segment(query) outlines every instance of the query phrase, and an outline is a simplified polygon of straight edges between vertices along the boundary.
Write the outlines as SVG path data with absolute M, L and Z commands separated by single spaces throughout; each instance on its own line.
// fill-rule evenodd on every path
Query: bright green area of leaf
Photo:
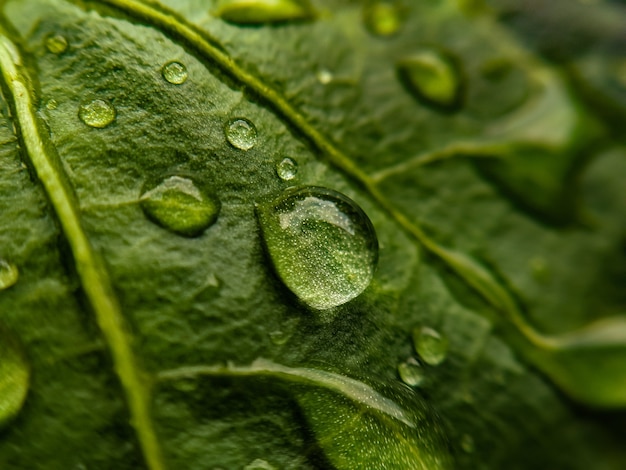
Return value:
M 375 35 L 364 22 L 365 2 L 315 1 L 316 20 L 244 28 L 213 16 L 215 2 L 163 1 L 178 17 L 131 0 L 71 4 L 60 0 L 5 1 L 3 12 L 33 80 L 35 107 L 69 181 L 89 245 L 101 256 L 129 333 L 131 351 L 151 396 L 153 428 L 168 468 L 242 468 L 260 458 L 282 469 L 353 468 L 369 458 L 360 451 L 375 439 L 384 451 L 402 460 L 397 442 L 387 442 L 377 414 L 350 399 L 345 390 L 326 390 L 310 383 L 287 387 L 276 377 L 205 377 L 148 387 L 150 376 L 196 364 L 249 364 L 261 356 L 291 369 L 308 369 L 369 383 L 384 398 L 416 414 L 425 400 L 436 419 L 420 422 L 414 434 L 404 429 L 408 442 L 421 434 L 446 436 L 455 468 L 623 468 L 626 458 L 620 447 L 625 426 L 621 412 L 613 418 L 572 405 L 558 387 L 587 402 L 624 386 L 594 362 L 620 369 L 623 343 L 607 331 L 581 341 L 580 327 L 625 312 L 624 282 L 626 205 L 622 192 L 626 150 L 602 134 L 609 123 L 577 100 L 557 71 L 544 64 L 486 13 L 469 16 L 457 11 L 457 2 L 399 2 L 403 20 L 393 36 Z M 142 468 L 145 455 L 127 390 L 116 371 L 115 351 L 97 323 L 97 309 L 80 274 L 79 256 L 58 220 L 25 152 L 23 130 L 6 103 L 16 101 L 4 91 L 0 170 L 0 257 L 12 260 L 21 272 L 18 284 L 0 293 L 1 320 L 20 338 L 32 371 L 31 389 L 22 411 L 0 434 L 0 468 Z M 291 185 L 321 186 L 342 192 L 358 203 L 373 222 L 380 244 L 379 268 L 366 292 L 349 303 L 324 312 L 304 307 L 275 275 L 262 243 L 254 204 L 276 197 Z M 184 238 L 146 218 L 140 201 L 147 184 L 175 174 L 191 175 L 223 203 L 217 221 L 196 238 Z M 441 113 L 417 102 L 397 78 L 395 65 L 425 45 L 448 51 L 462 67 L 466 90 L 464 106 L 455 114 Z M 415 356 L 410 333 L 421 326 L 435 329 L 449 341 L 447 359 L 438 366 L 423 365 L 424 379 L 417 390 L 398 392 L 397 365 Z M 79 107 L 100 98 L 115 107 L 115 120 L 103 128 L 88 127 L 79 119 Z M 254 147 L 244 151 L 229 144 L 224 133 L 228 121 L 247 118 L 258 130 Z M 181 86 L 163 80 L 162 66 L 173 61 L 183 63 L 189 75 Z M 287 156 L 298 163 L 295 179 L 281 181 L 275 167 Z M 51 53 L 46 40 L 61 34 L 68 42 L 65 52 Z M 356 431 L 342 440 L 325 440 L 323 435 L 342 432 L 348 426 Z

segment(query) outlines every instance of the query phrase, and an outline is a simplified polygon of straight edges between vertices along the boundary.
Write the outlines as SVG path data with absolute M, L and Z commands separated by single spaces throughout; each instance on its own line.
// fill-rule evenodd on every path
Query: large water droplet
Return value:
M 60 35 L 52 35 L 46 39 L 45 44 L 47 49 L 50 53 L 57 54 L 61 54 L 65 52 L 68 48 L 68 41 L 64 36 Z
M 0 259 L 0 290 L 6 289 L 14 285 L 18 281 L 19 275 L 19 271 L 17 267 L 13 264 L 5 260 Z
M 425 49 L 397 63 L 398 76 L 407 89 L 420 101 L 429 106 L 445 111 L 456 110 L 460 106 L 462 97 L 462 78 L 458 67 L 453 59 L 448 55 L 434 49 Z
M 26 397 L 29 386 L 30 369 L 21 349 L 15 340 L 12 333 L 0 324 L 0 429 L 2 429 L 11 419 L 17 415 L 21 408 Z
M 345 195 L 329 189 L 309 186 L 289 189 L 273 201 L 259 206 L 258 214 L 266 247 L 278 275 L 289 289 L 302 301 L 315 309 L 326 309 L 342 305 L 360 294 L 370 284 L 378 258 L 378 244 L 375 231 L 368 217 L 358 205 Z
M 416 359 L 411 357 L 397 366 L 398 373 L 402 381 L 406 384 L 413 387 L 417 387 L 423 382 L 424 378 L 424 374 L 423 369 L 417 361 Z
M 229 143 L 234 147 L 245 151 L 251 149 L 256 143 L 257 132 L 255 126 L 248 120 L 242 118 L 238 118 L 229 122 L 225 130 L 226 137 Z
M 402 23 L 402 17 L 400 9 L 398 5 L 391 1 L 377 1 L 366 6 L 364 12 L 364 22 L 368 30 L 373 34 L 379 36 L 390 36 L 396 33 L 399 29 Z
M 215 16 L 220 17 L 226 21 L 239 24 L 252 24 L 279 23 L 293 21 L 304 21 L 314 18 L 314 12 L 307 0 L 222 0 L 219 4 L 219 8 L 214 13 Z
M 173 61 L 168 63 L 163 66 L 161 72 L 164 79 L 168 82 L 172 84 L 178 85 L 182 84 L 186 81 L 188 77 L 188 73 L 186 68 L 181 62 Z
M 244 470 L 276 470 L 276 468 L 270 464 L 270 463 L 265 460 L 261 459 L 256 459 L 244 467 Z
M 414 346 L 416 351 L 425 363 L 435 366 L 441 363 L 446 359 L 448 350 L 448 340 L 438 332 L 428 327 L 423 327 L 417 328 L 413 331 L 413 338 Z
M 179 176 L 170 176 L 161 181 L 155 186 L 148 188 L 142 195 L 140 199 L 142 208 L 148 217 L 159 225 L 175 233 L 186 236 L 195 236 L 199 235 L 216 221 L 221 207 L 219 200 L 215 197 L 200 189 L 192 179 Z
M 80 106 L 78 116 L 88 126 L 96 128 L 104 128 L 113 122 L 116 116 L 114 107 L 107 101 L 100 99 L 96 99 Z
M 296 175 L 298 170 L 298 166 L 296 162 L 290 158 L 284 158 L 277 166 L 276 170 L 279 177 L 283 180 L 288 181 L 294 179 Z

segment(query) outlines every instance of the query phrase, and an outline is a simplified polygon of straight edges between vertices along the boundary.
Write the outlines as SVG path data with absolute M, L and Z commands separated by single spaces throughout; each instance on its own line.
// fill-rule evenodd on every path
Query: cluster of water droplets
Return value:
M 397 369 L 400 379 L 406 384 L 412 387 L 417 387 L 421 386 L 426 376 L 424 364 L 430 366 L 437 366 L 446 360 L 449 345 L 447 338 L 437 331 L 429 327 L 423 326 L 414 329 L 412 333 L 412 340 L 414 349 L 419 358 L 419 362 L 415 357 L 410 357 L 404 361 L 398 364 Z

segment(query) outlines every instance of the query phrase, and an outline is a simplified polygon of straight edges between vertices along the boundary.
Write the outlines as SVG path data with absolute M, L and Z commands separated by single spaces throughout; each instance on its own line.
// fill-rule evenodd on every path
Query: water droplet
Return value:
M 323 69 L 318 71 L 316 75 L 317 79 L 321 84 L 326 85 L 332 82 L 333 78 L 333 74 L 329 71 L 325 69 Z
M 54 110 L 57 109 L 58 105 L 58 103 L 55 99 L 51 99 L 47 101 L 45 105 L 46 109 L 50 110 Z
M 96 99 L 88 103 L 81 105 L 79 109 L 79 118 L 88 126 L 96 128 L 104 128 L 113 122 L 116 116 L 114 107 L 107 101 L 100 99 Z
M 19 275 L 19 271 L 17 267 L 13 264 L 5 260 L 0 260 L 0 290 L 6 289 L 14 285 L 18 281 Z
M 462 81 L 460 71 L 454 60 L 448 55 L 433 49 L 425 49 L 397 63 L 398 76 L 407 89 L 421 102 L 427 105 L 443 111 L 452 111 L 459 108 L 462 97 Z
M 398 373 L 402 381 L 406 384 L 413 387 L 417 387 L 424 381 L 424 376 L 423 369 L 416 359 L 411 357 L 397 366 Z
M 142 208 L 147 216 L 158 225 L 178 234 L 191 237 L 199 235 L 216 221 L 221 207 L 220 200 L 200 189 L 192 179 L 179 176 L 169 176 L 155 186 L 147 188 L 140 198 Z
M 413 338 L 414 346 L 416 351 L 425 363 L 435 366 L 443 362 L 446 358 L 448 350 L 448 340 L 438 332 L 428 327 L 424 327 L 420 328 L 416 328 L 413 332 Z
M 2 429 L 10 420 L 16 416 L 22 407 L 29 388 L 30 370 L 22 351 L 9 330 L 0 325 L 0 429 Z
M 45 44 L 47 49 L 50 53 L 57 54 L 61 54 L 65 52 L 68 48 L 68 41 L 64 36 L 60 35 L 52 35 L 46 39 Z
M 368 217 L 358 205 L 345 195 L 329 189 L 318 187 L 299 187 L 289 189 L 276 199 L 258 207 L 258 214 L 266 247 L 278 275 L 289 289 L 302 301 L 315 309 L 327 309 L 341 305 L 358 296 L 370 283 L 378 260 L 378 244 L 375 231 Z
M 475 449 L 475 445 L 474 440 L 472 436 L 468 434 L 464 434 L 461 438 L 460 445 L 464 452 L 469 453 L 473 453 Z
M 248 120 L 242 118 L 238 118 L 229 122 L 225 131 L 228 142 L 234 147 L 246 151 L 255 146 L 257 133 L 255 126 Z
M 172 84 L 178 85 L 182 84 L 186 81 L 188 77 L 188 73 L 186 67 L 180 62 L 173 61 L 168 63 L 163 66 L 161 72 L 164 79 L 168 82 Z
M 288 181 L 294 179 L 296 175 L 298 170 L 298 166 L 296 162 L 290 158 L 284 158 L 277 166 L 276 170 L 279 177 L 283 180 Z
M 390 36 L 396 33 L 399 29 L 402 23 L 402 17 L 401 10 L 398 5 L 390 1 L 379 1 L 365 6 L 364 15 L 364 22 L 369 32 L 377 36 Z
M 238 24 L 255 24 L 278 23 L 293 21 L 306 21 L 314 18 L 315 14 L 307 0 L 222 0 L 217 10 L 214 15 L 221 18 L 226 21 Z

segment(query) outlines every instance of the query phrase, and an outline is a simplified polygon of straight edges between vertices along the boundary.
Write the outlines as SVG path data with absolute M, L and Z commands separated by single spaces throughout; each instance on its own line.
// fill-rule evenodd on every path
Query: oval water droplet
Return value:
M 397 70 L 399 78 L 404 85 L 418 100 L 424 104 L 442 111 L 455 111 L 461 106 L 463 83 L 460 71 L 458 66 L 451 56 L 435 49 L 425 49 L 397 63 Z
M 277 273 L 286 286 L 303 302 L 316 309 L 327 309 L 341 305 L 358 296 L 370 284 L 378 259 L 378 244 L 375 231 L 369 218 L 355 202 L 341 193 L 325 188 L 309 186 L 288 189 L 276 199 L 257 208 L 266 248 Z
M 173 61 L 168 63 L 163 66 L 161 72 L 164 79 L 168 82 L 172 84 L 178 85 L 183 84 L 187 80 L 188 76 L 188 72 L 185 66 L 181 62 Z
M 397 366 L 398 373 L 402 381 L 406 384 L 412 387 L 418 387 L 423 382 L 424 378 L 424 374 L 423 369 L 416 359 L 411 357 Z
M 369 32 L 377 36 L 390 36 L 394 34 L 400 29 L 402 22 L 402 14 L 400 7 L 395 2 L 389 1 L 377 1 L 366 6 L 364 12 L 364 23 Z
M 96 99 L 80 106 L 78 116 L 88 126 L 96 128 L 104 128 L 113 122 L 116 116 L 115 108 L 107 101 L 100 99 Z
M 178 176 L 170 176 L 160 181 L 157 185 L 146 188 L 140 199 L 141 206 L 148 218 L 159 225 L 175 233 L 190 237 L 199 235 L 216 221 L 221 207 L 219 200 L 214 196 L 199 188 L 195 182 L 189 178 Z
M 13 334 L 6 328 L 0 325 L 0 430 L 13 418 L 18 414 L 25 400 L 29 388 L 30 372 L 30 368 L 19 345 L 14 338 Z
M 242 118 L 238 118 L 230 121 L 227 126 L 225 132 L 228 142 L 234 147 L 246 151 L 252 148 L 256 144 L 257 132 L 255 126 L 249 120 Z
M 60 35 L 52 35 L 46 39 L 45 44 L 47 49 L 50 53 L 57 54 L 61 54 L 65 52 L 68 48 L 69 44 L 67 40 L 64 36 Z
M 314 18 L 314 12 L 307 0 L 223 0 L 219 3 L 219 7 L 214 13 L 214 15 L 221 18 L 226 21 L 238 24 L 256 24 L 279 23 L 295 21 L 306 21 Z
M 291 180 L 295 178 L 298 170 L 298 166 L 296 162 L 290 158 L 284 158 L 277 166 L 276 170 L 279 177 L 283 180 L 287 181 Z
M 425 363 L 435 366 L 441 363 L 446 359 L 448 350 L 448 340 L 438 332 L 428 327 L 423 327 L 417 328 L 413 331 L 413 338 L 414 346 L 416 351 Z
M 0 259 L 0 290 L 6 289 L 14 285 L 18 281 L 19 275 L 19 271 L 17 267 L 13 264 L 5 260 Z
M 270 463 L 265 460 L 261 459 L 256 459 L 244 467 L 244 470 L 276 470 L 276 468 L 270 464 Z

